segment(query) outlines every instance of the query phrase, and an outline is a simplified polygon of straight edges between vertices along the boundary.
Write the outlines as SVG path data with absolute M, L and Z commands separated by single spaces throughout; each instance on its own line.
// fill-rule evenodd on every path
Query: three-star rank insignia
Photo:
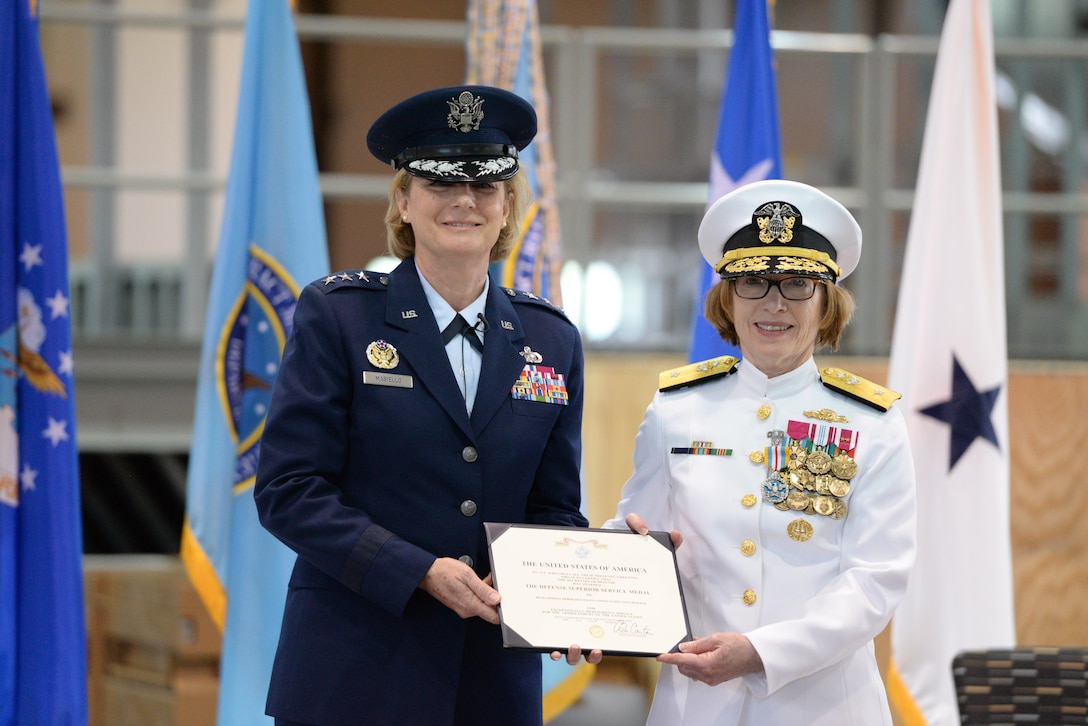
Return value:
M 659 391 L 667 391 L 687 387 L 712 380 L 732 373 L 736 370 L 739 359 L 732 356 L 720 356 L 711 359 L 664 371 L 659 374 Z
M 901 394 L 874 383 L 842 369 L 833 367 L 825 367 L 820 370 L 821 377 L 824 385 L 860 402 L 884 412 L 888 411 L 893 403 L 900 398 Z

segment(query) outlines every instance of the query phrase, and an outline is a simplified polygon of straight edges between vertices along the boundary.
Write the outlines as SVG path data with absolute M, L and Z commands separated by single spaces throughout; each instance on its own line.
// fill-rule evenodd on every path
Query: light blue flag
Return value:
M 776 84 L 766 0 L 737 0 L 735 8 L 734 39 L 729 59 L 719 115 L 719 126 L 711 161 L 708 205 L 727 193 L 747 183 L 781 177 L 781 158 Z M 717 274 L 703 261 L 700 283 L 693 309 L 693 321 L 688 360 L 694 362 L 722 355 L 740 356 L 739 350 L 722 340 L 716 329 L 706 321 L 703 312 L 706 293 L 718 280 Z
M 54 129 L 38 35 L 38 19 L 27 0 L 0 1 L 0 223 L 0 726 L 47 724 L 51 726 L 84 726 L 87 720 L 86 675 L 86 638 L 83 603 L 82 548 L 65 217 Z
M 328 273 L 329 263 L 308 101 L 297 37 L 287 0 L 253 0 L 248 5 L 239 103 L 223 221 L 211 285 L 199 375 L 187 490 L 186 518 L 182 538 L 182 557 L 191 580 L 223 632 L 218 719 L 220 726 L 271 724 L 264 706 L 294 554 L 259 525 L 252 490 L 264 417 L 301 286 Z

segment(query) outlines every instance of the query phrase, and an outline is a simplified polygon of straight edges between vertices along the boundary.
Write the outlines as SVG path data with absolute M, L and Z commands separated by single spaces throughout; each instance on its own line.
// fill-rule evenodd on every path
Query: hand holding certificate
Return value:
M 546 652 L 566 649 L 573 644 L 611 654 L 654 656 L 674 650 L 691 636 L 672 543 L 667 533 L 653 532 L 643 536 L 630 531 L 486 523 L 494 584 L 502 596 L 499 611 L 505 647 Z

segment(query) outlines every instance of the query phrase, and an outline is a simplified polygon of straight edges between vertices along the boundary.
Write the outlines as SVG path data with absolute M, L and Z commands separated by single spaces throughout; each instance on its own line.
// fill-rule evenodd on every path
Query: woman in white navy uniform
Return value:
M 657 659 L 663 663 L 648 723 L 672 726 L 800 724 L 830 726 L 892 724 L 872 641 L 888 622 L 906 587 L 915 552 L 915 483 L 904 420 L 892 404 L 899 395 L 840 369 L 818 366 L 813 353 L 825 345 L 834 351 L 854 308 L 853 298 L 837 283 L 857 267 L 862 231 L 846 208 L 817 189 L 794 182 L 773 180 L 749 184 L 719 199 L 707 210 L 699 230 L 700 251 L 722 278 L 708 293 L 705 314 L 726 341 L 739 346 L 742 360 L 726 356 L 664 372 L 635 440 L 634 472 L 625 485 L 615 518 L 606 527 L 673 531 L 684 539 L 677 555 L 694 640 Z
M 278 726 L 381 724 L 468 726 L 485 723 L 542 724 L 540 655 L 503 649 L 483 522 L 488 521 L 583 527 L 588 523 L 579 510 L 583 356 L 578 331 L 560 310 L 536 296 L 500 287 L 488 274 L 489 263 L 505 258 L 515 243 L 531 196 L 517 159 L 538 128 L 533 107 L 511 92 L 480 85 L 428 90 L 399 103 L 375 121 L 366 138 L 372 154 L 395 168 L 385 222 L 390 251 L 403 261 L 392 272 L 344 271 L 310 283 L 301 294 L 262 436 L 255 494 L 261 524 L 297 552 L 266 704 Z M 580 659 L 572 647 L 567 662 Z

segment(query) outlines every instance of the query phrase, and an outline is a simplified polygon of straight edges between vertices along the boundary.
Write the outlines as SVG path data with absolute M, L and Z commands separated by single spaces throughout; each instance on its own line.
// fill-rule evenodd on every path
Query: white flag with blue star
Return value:
M 889 695 L 904 724 L 938 726 L 960 724 L 951 667 L 953 656 L 963 650 L 1013 646 L 1015 642 L 1009 524 L 1009 436 L 1007 410 L 1007 358 L 1001 194 L 990 4 L 976 0 L 952 0 L 945 18 L 926 123 L 918 181 L 906 248 L 892 347 L 889 386 L 902 393 L 917 476 L 918 518 L 918 556 L 906 597 L 893 618 Z

